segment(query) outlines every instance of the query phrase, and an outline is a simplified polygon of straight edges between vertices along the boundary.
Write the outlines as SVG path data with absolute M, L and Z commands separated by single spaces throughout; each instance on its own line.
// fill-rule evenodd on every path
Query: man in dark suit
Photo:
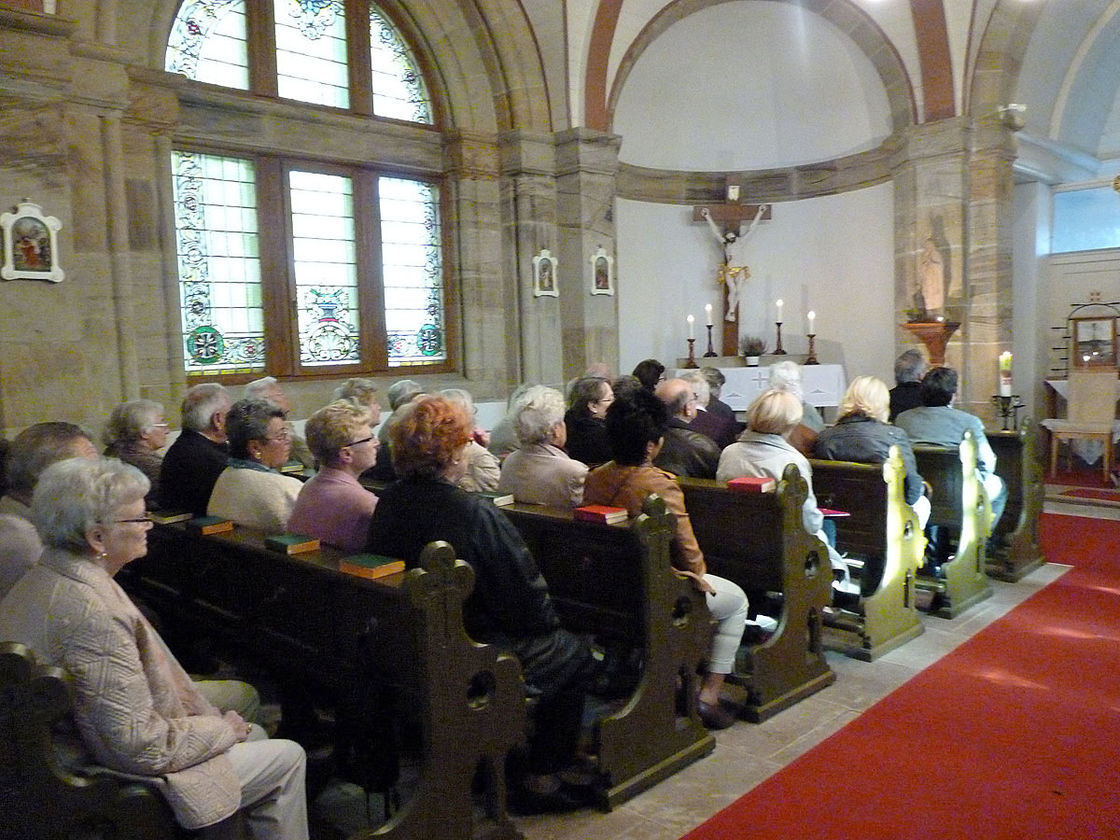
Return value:
M 921 381 L 928 368 L 928 364 L 920 351 L 911 348 L 899 355 L 894 364 L 895 371 L 896 387 L 890 390 L 889 422 L 893 423 L 898 414 L 909 409 L 923 406 L 921 395 Z
M 721 450 L 711 438 L 689 427 L 697 412 L 697 398 L 690 383 L 682 379 L 670 379 L 659 384 L 655 392 L 656 396 L 665 404 L 670 415 L 669 427 L 664 437 L 664 443 L 660 452 L 654 460 L 654 465 L 678 476 L 702 478 L 714 478 L 719 461 Z
M 690 423 L 690 428 L 711 438 L 721 450 L 734 441 L 737 436 L 737 424 L 733 412 L 724 404 L 720 403 L 713 409 L 713 401 L 707 378 L 702 370 L 693 370 L 683 374 L 681 378 L 689 382 L 697 399 L 697 412 L 695 417 Z M 727 413 L 720 411 L 720 406 L 727 409 Z
M 182 431 L 165 456 L 160 473 L 160 504 L 163 509 L 189 511 L 199 516 L 205 515 L 211 492 L 219 476 L 226 467 L 229 459 L 225 420 L 232 401 L 224 386 L 213 383 L 195 385 L 185 394 L 181 408 Z

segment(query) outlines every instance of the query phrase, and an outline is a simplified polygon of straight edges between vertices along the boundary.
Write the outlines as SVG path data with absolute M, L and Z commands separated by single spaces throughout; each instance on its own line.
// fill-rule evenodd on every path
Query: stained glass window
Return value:
M 298 306 L 297 313 L 301 364 L 310 366 L 360 362 L 357 266 L 352 180 L 348 177 L 309 172 L 292 171 L 289 178 L 292 213 L 293 251 Z
M 342 108 L 349 107 L 346 29 L 345 13 L 341 0 L 274 0 L 278 95 L 282 97 L 320 105 Z
M 432 123 L 430 99 L 415 60 L 397 31 L 376 9 L 370 8 L 370 39 L 372 74 L 372 88 L 374 111 L 376 115 L 428 124 Z
M 247 90 L 249 86 L 246 12 L 244 0 L 184 0 L 170 31 L 165 59 L 165 70 L 181 74 L 193 80 Z
M 173 188 L 185 363 L 188 372 L 227 372 L 235 370 L 261 370 L 264 366 L 264 335 L 254 166 L 251 160 L 175 151 L 172 160 Z
M 447 360 L 443 312 L 442 252 L 437 189 L 433 184 L 396 178 L 380 177 L 379 182 L 384 293 L 389 365 L 434 364 Z

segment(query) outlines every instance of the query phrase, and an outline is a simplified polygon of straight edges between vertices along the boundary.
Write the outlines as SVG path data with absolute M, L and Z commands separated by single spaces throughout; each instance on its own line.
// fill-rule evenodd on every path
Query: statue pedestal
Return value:
M 960 326 L 959 322 L 939 321 L 931 321 L 929 322 L 909 322 L 902 324 L 903 328 L 915 335 L 925 346 L 929 354 L 931 366 L 939 366 L 944 364 L 946 346 L 951 336 Z

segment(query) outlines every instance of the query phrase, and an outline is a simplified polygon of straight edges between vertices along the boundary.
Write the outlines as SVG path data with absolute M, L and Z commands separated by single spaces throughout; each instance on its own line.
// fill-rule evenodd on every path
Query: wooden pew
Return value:
M 596 734 L 601 807 L 609 810 L 714 750 L 715 738 L 704 729 L 696 710 L 697 669 L 707 656 L 712 633 L 710 618 L 701 593 L 672 572 L 669 553 L 676 521 L 656 494 L 646 500 L 642 514 L 625 524 L 612 525 L 575 520 L 570 510 L 523 504 L 502 507 L 503 512 L 518 529 L 542 571 L 565 626 L 606 639 L 620 639 L 641 650 L 642 672 L 637 688 L 623 708 L 597 721 Z
M 825 460 L 811 460 L 815 495 L 820 506 L 847 511 L 851 515 L 835 519 L 838 550 L 864 560 L 860 614 L 829 610 L 825 615 L 825 646 L 864 661 L 872 661 L 922 633 L 924 629 L 917 612 L 914 591 L 917 573 L 922 564 L 926 540 L 913 510 L 905 500 L 905 468 L 897 447 L 891 446 L 889 459 L 881 465 Z
M 987 437 L 997 457 L 995 472 L 1005 481 L 1008 489 L 1008 499 L 1002 516 L 997 524 L 995 533 L 1000 545 L 997 551 L 987 558 L 987 574 L 996 579 L 1015 582 L 1044 563 L 1045 558 L 1040 547 L 1038 530 L 1044 495 L 1042 468 L 1037 456 L 1037 434 L 1031 419 L 1024 419 L 1017 431 L 988 432 Z
M 148 555 L 117 575 L 127 590 L 143 598 L 170 622 L 185 622 L 198 629 L 225 636 L 272 672 L 336 692 L 341 704 L 388 679 L 402 688 L 405 704 L 417 711 L 423 732 L 419 778 L 413 795 L 386 824 L 364 836 L 423 840 L 434 837 L 468 840 L 511 840 L 522 837 L 506 814 L 504 759 L 509 749 L 523 740 L 526 713 L 517 659 L 469 639 L 462 626 L 462 604 L 473 588 L 474 573 L 446 543 L 432 543 L 421 555 L 421 568 L 374 581 L 341 573 L 337 566 L 344 553 L 330 549 L 289 556 L 263 548 L 263 533 L 241 526 L 229 533 L 201 537 L 187 533 L 181 525 L 156 526 Z M 488 783 L 483 816 L 475 815 L 471 787 L 480 766 Z M 376 674 L 362 664 L 364 655 Z
M 826 546 L 802 527 L 801 509 L 808 487 L 794 465 L 788 466 L 775 493 L 740 493 L 729 491 L 723 481 L 679 478 L 691 523 L 710 572 L 739 583 L 755 606 L 768 600 L 772 593 L 782 593 L 777 632 L 762 644 L 740 647 L 734 674 L 728 678 L 743 685 L 748 691 L 744 717 L 758 723 L 836 681 L 824 655 L 822 640 L 823 610 L 830 603 L 832 576 Z
M 943 617 L 952 618 L 973 605 L 991 596 L 992 590 L 986 574 L 986 540 L 990 531 L 991 505 L 976 473 L 977 446 L 971 432 L 967 431 L 958 448 L 914 444 L 914 451 L 919 473 L 932 486 L 931 513 L 928 524 L 947 526 L 956 541 L 954 558 L 941 566 L 942 577 L 937 580 L 921 575 L 917 587 L 934 593 L 930 613 Z
M 128 838 L 132 840 L 168 840 L 187 836 L 178 826 L 168 805 L 154 788 L 105 775 L 78 775 L 58 765 L 52 745 L 52 730 L 73 708 L 69 676 L 62 669 L 38 664 L 32 651 L 18 643 L 4 642 L 0 644 L 0 835 L 6 840 L 56 840 Z

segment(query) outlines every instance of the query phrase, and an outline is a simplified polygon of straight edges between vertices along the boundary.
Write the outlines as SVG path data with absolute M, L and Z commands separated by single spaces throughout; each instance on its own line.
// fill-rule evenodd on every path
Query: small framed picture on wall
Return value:
M 539 254 L 533 257 L 534 297 L 548 296 L 558 297 L 557 280 L 556 274 L 558 262 L 548 249 L 543 249 Z
M 591 295 L 614 295 L 614 280 L 613 257 L 609 256 L 601 246 L 590 257 L 592 279 L 590 291 Z
M 44 216 L 40 206 L 25 200 L 12 211 L 0 214 L 0 229 L 3 239 L 3 264 L 0 268 L 0 276 L 5 280 L 21 279 L 44 280 L 57 283 L 64 279 L 64 272 L 58 263 L 57 233 L 62 225 L 56 217 Z

